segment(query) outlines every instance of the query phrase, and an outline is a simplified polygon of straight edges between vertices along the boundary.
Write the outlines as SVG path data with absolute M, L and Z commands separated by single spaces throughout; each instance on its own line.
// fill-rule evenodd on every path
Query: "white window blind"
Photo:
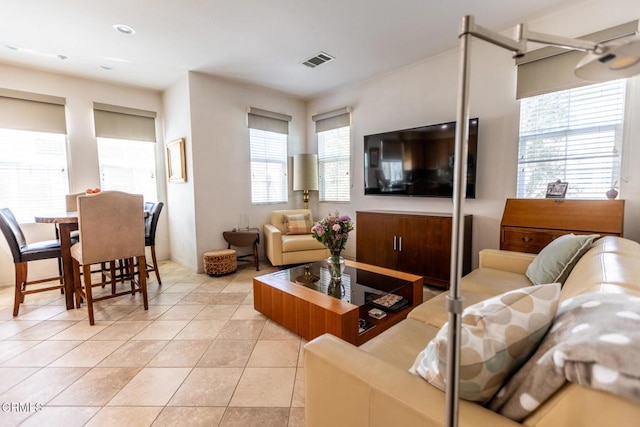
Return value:
M 545 198 L 547 183 L 559 180 L 568 183 L 566 198 L 596 199 L 605 197 L 605 193 L 619 179 L 625 102 L 626 80 L 618 80 L 521 99 L 517 196 L 523 198 Z
M 287 156 L 288 126 L 291 116 L 251 107 L 248 111 L 249 140 L 250 148 L 252 204 L 284 203 L 288 201 Z
M 334 129 L 318 132 L 318 156 L 319 178 L 319 200 L 324 202 L 328 201 L 341 202 L 350 201 L 350 178 L 349 174 L 350 160 L 350 126 L 344 126 Z
M 65 211 L 65 195 L 69 193 L 67 161 L 67 146 L 65 134 L 28 131 L 0 128 L 0 206 L 10 208 L 20 223 L 34 222 L 34 217 L 39 214 L 46 214 Z
M 280 203 L 288 201 L 287 180 L 287 135 L 281 133 L 249 128 L 250 141 L 251 175 L 252 204 Z
M 104 138 L 97 138 L 101 188 L 105 190 L 115 190 L 144 195 L 144 200 L 148 202 L 157 200 L 156 170 L 155 153 L 156 143 L 150 142 Z

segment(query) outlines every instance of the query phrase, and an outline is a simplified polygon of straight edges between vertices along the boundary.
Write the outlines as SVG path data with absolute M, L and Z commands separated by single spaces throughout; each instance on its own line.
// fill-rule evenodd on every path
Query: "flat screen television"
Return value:
M 388 132 L 364 136 L 364 167 L 365 195 L 413 196 L 451 198 L 453 194 L 453 186 L 454 146 L 456 121 L 408 129 Z M 475 198 L 476 190 L 477 147 L 479 119 L 474 118 L 469 120 L 469 135 L 466 198 Z

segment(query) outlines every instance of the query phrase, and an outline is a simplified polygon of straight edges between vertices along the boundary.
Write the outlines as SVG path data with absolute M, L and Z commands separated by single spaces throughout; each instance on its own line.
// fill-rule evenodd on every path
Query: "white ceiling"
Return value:
M 517 24 L 578 2 L 572 0 L 269 0 L 0 0 L 0 62 L 163 91 L 190 70 L 273 88 L 304 99 L 335 88 L 371 78 L 408 65 L 456 47 L 461 18 L 468 14 L 474 15 L 479 24 L 497 31 L 507 30 Z M 304 66 L 301 62 L 321 51 L 334 55 L 336 60 L 314 69 Z M 111 27 L 118 23 L 130 25 L 138 32 L 134 35 L 122 35 Z M 69 59 L 61 60 L 56 55 L 65 55 Z M 113 69 L 104 70 L 102 64 Z

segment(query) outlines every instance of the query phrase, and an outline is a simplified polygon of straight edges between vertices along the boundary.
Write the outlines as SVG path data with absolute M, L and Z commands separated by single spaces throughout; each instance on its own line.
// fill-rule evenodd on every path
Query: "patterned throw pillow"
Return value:
M 473 305 L 464 310 L 461 323 L 460 374 L 460 397 L 466 400 L 485 403 L 498 391 L 511 374 L 525 362 L 541 341 L 554 318 L 560 294 L 560 283 L 528 287 L 510 291 Z M 436 387 L 444 391 L 447 372 L 447 354 L 448 322 L 441 329 L 436 336 L 417 357 L 409 372 L 419 375 Z
M 526 272 L 526 276 L 530 279 L 533 284 L 537 285 L 545 283 L 553 283 L 558 282 L 564 285 L 564 282 L 575 265 L 591 246 L 592 242 L 600 235 L 581 235 L 567 234 L 557 238 L 544 247 L 529 266 Z
M 285 221 L 287 224 L 287 235 L 306 234 L 310 234 L 313 223 L 310 214 L 294 214 L 285 216 Z

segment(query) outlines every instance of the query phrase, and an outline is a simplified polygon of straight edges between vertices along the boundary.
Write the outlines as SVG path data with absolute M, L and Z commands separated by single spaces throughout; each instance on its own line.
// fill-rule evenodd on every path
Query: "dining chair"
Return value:
M 63 291 L 64 287 L 61 275 L 57 276 L 30 281 L 28 281 L 28 263 L 32 261 L 51 259 L 60 259 L 61 255 L 60 240 L 53 240 L 41 241 L 27 244 L 24 234 L 12 211 L 8 208 L 2 208 L 0 211 L 0 228 L 6 239 L 12 254 L 15 268 L 15 290 L 13 316 L 18 316 L 20 304 L 24 302 L 25 295 L 33 293 L 37 293 L 52 290 L 59 290 Z M 59 283 L 53 286 L 40 287 L 27 289 L 27 286 L 50 282 L 58 279 Z
M 150 248 L 152 264 L 147 264 L 147 275 L 152 271 L 154 271 L 159 285 L 162 285 L 158 266 L 155 248 L 155 242 L 158 220 L 164 204 L 163 202 L 145 202 L 145 211 L 149 214 L 145 219 L 145 246 Z
M 79 307 L 82 299 L 86 300 L 90 325 L 95 324 L 93 303 L 95 302 L 138 292 L 142 294 L 144 309 L 148 309 L 145 250 L 145 228 L 143 206 L 143 196 L 117 191 L 105 191 L 98 193 L 78 196 L 77 201 L 78 210 L 79 242 L 70 248 L 74 266 L 74 273 L 76 306 Z M 118 290 L 114 271 L 115 261 L 121 259 L 136 259 L 138 271 L 137 278 L 133 271 L 135 267 L 134 263 L 129 264 L 130 270 L 128 276 L 131 282 L 131 289 Z M 110 264 L 110 274 L 100 274 L 101 282 L 93 283 L 91 272 L 91 265 L 104 263 Z M 110 291 L 104 290 L 98 297 L 94 297 L 92 287 L 101 285 L 104 287 L 107 276 L 111 284 Z M 80 280 L 80 267 L 82 265 L 83 281 Z
M 67 194 L 65 197 L 66 211 L 69 212 L 73 212 L 77 211 L 77 197 L 86 194 L 85 192 L 81 192 L 79 193 Z

